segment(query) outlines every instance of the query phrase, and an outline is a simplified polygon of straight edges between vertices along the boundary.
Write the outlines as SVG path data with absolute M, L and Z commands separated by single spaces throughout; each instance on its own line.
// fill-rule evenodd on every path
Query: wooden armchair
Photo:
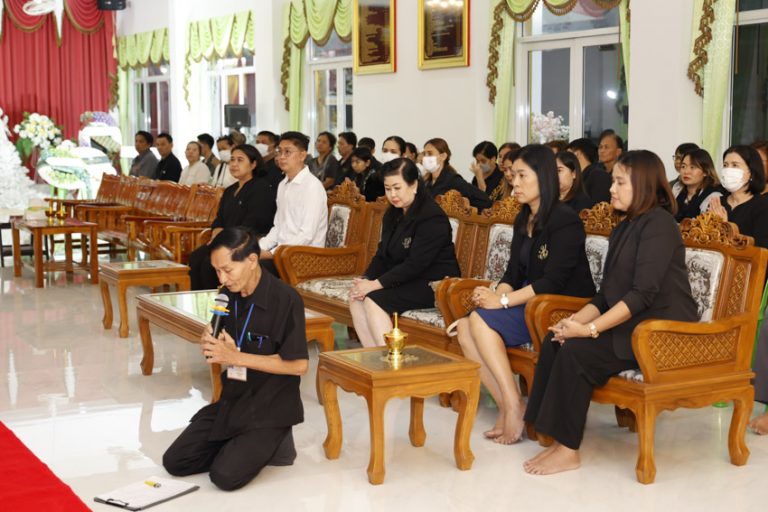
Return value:
M 680 226 L 686 249 L 686 257 L 693 294 L 698 303 L 702 322 L 647 320 L 638 325 L 632 335 L 632 345 L 640 370 L 624 372 L 593 392 L 594 402 L 616 404 L 618 423 L 638 432 L 639 450 L 636 471 L 638 481 L 648 484 L 654 481 L 656 472 L 653 451 L 656 416 L 663 410 L 706 407 L 717 401 L 734 401 L 734 410 L 729 431 L 728 444 L 731 464 L 744 465 L 750 455 L 744 440 L 747 422 L 753 406 L 754 389 L 752 385 L 751 357 L 768 256 L 768 250 L 755 247 L 752 239 L 738 234 L 735 225 L 721 221 L 715 214 L 705 213 L 694 219 L 686 219 Z M 528 303 L 526 314 L 535 343 L 540 343 L 549 326 L 579 309 L 586 301 L 541 294 Z
M 104 174 L 101 181 L 96 197 L 92 199 L 79 199 L 51 197 L 45 198 L 46 202 L 51 203 L 51 207 L 55 210 L 63 208 L 68 218 L 74 216 L 74 209 L 76 205 L 85 204 L 114 204 L 121 186 L 121 177 L 117 175 Z

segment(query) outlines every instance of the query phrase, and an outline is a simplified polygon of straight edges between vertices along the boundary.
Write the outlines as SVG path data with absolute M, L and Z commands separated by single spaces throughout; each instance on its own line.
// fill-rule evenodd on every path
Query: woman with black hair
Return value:
M 406 141 L 397 135 L 386 137 L 382 145 L 382 152 L 380 160 L 382 164 L 386 163 L 395 159 L 403 157 L 406 149 Z
M 422 159 L 422 165 L 427 173 L 424 179 L 426 190 L 433 198 L 450 190 L 456 190 L 463 196 L 469 199 L 470 205 L 480 210 L 491 207 L 492 201 L 481 191 L 467 182 L 450 164 L 451 152 L 446 141 L 441 138 L 434 138 L 427 141 L 424 146 L 424 155 Z
M 386 195 L 390 205 L 383 218 L 381 240 L 377 251 L 363 277 L 355 280 L 350 292 L 350 309 L 355 329 L 363 346 L 384 345 L 383 333 L 392 330 L 391 313 L 434 307 L 434 292 L 428 283 L 447 277 L 461 275 L 455 254 L 450 223 L 445 213 L 425 190 L 424 184 L 419 178 L 419 170 L 413 162 L 402 157 L 385 164 L 381 169 Z
M 585 251 L 585 231 L 577 213 L 559 201 L 559 189 L 554 155 L 550 149 L 533 143 L 519 150 L 512 167 L 514 196 L 522 207 L 515 221 L 510 257 L 506 271 L 495 290 L 487 287 L 476 287 L 471 298 L 478 308 L 458 323 L 458 340 L 465 356 L 481 363 L 480 378 L 500 408 L 495 426 L 483 435 L 501 444 L 511 444 L 520 440 L 522 435 L 524 407 L 504 349 L 532 342 L 525 321 L 525 304 L 537 294 L 546 293 L 585 297 L 592 296 L 595 292 Z
M 314 158 L 309 166 L 311 171 L 321 182 L 326 190 L 330 189 L 336 184 L 342 173 L 338 160 L 334 157 L 333 152 L 337 142 L 337 138 L 329 132 L 321 132 L 317 137 L 315 147 L 318 152 L 318 156 Z
M 722 196 L 719 179 L 716 173 L 714 164 L 711 157 L 705 149 L 693 149 L 683 155 L 681 164 L 679 181 L 682 185 L 676 196 L 678 209 L 675 219 L 679 222 L 686 218 L 693 218 L 708 210 L 712 200 Z
M 741 234 L 753 237 L 757 246 L 768 248 L 768 197 L 761 195 L 766 185 L 766 178 L 762 161 L 758 152 L 753 147 L 744 145 L 735 145 L 726 150 L 723 155 L 723 166 L 721 184 L 727 192 L 722 198 L 715 198 L 710 203 L 710 210 L 718 214 L 722 219 L 735 223 L 738 227 Z
M 239 145 L 232 150 L 228 170 L 238 181 L 226 188 L 220 201 L 216 218 L 211 226 L 211 241 L 225 228 L 243 226 L 253 230 L 259 235 L 265 235 L 273 226 L 276 209 L 276 186 L 268 176 L 266 167 L 258 150 L 252 145 Z M 212 289 L 218 287 L 218 279 L 210 261 L 209 243 L 201 246 L 191 253 L 189 259 L 191 286 L 192 290 Z
M 338 152 L 340 157 L 338 161 L 341 175 L 347 172 L 351 169 L 351 155 L 357 144 L 358 140 L 356 134 L 353 132 L 343 132 L 338 134 L 337 145 Z
M 373 169 L 373 158 L 369 149 L 365 147 L 358 147 L 353 150 L 351 158 L 351 170 L 343 175 L 341 181 L 348 180 L 354 182 L 360 192 L 368 203 L 374 201 L 385 194 L 383 182 L 379 173 Z
M 491 141 L 483 141 L 476 145 L 473 150 L 473 154 L 474 160 L 470 167 L 474 177 L 471 183 L 488 196 L 491 201 L 497 201 L 503 198 L 503 174 L 497 163 L 498 152 L 496 147 Z
M 556 155 L 557 170 L 559 185 L 559 199 L 564 203 L 572 208 L 577 214 L 584 209 L 590 208 L 594 205 L 594 201 L 585 193 L 582 182 L 581 167 L 578 159 L 574 154 L 567 151 L 562 151 Z

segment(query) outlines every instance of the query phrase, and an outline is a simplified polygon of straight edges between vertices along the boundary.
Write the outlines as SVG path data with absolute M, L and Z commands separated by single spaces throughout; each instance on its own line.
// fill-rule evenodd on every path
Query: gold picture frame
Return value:
M 419 54 L 418 63 L 419 69 L 433 69 L 470 66 L 470 0 L 418 0 L 418 50 Z
M 353 13 L 353 69 L 355 74 L 396 73 L 396 0 L 354 0 Z

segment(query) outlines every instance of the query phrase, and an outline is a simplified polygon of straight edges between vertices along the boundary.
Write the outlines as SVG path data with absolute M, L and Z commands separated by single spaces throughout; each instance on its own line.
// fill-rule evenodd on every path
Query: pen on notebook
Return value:
M 146 485 L 156 488 L 162 487 L 160 483 L 149 480 L 147 480 L 144 482 Z

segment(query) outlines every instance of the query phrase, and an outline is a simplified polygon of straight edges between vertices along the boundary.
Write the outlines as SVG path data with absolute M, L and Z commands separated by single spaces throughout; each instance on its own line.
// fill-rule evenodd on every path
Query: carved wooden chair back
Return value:
M 96 196 L 95 201 L 101 203 L 106 203 L 115 201 L 120 187 L 120 176 L 117 175 L 103 174 L 100 185 Z
M 197 184 L 192 186 L 192 198 L 185 213 L 185 217 L 187 221 L 196 222 L 213 222 L 217 215 L 219 202 L 224 190 L 224 188 L 201 184 Z
M 120 184 L 115 201 L 117 203 L 126 206 L 132 206 L 137 195 L 140 181 L 138 178 L 124 175 L 120 177 Z
M 147 211 L 152 200 L 152 196 L 155 192 L 159 183 L 158 181 L 149 179 L 141 179 L 138 184 L 138 189 L 133 200 L 132 205 L 136 210 Z
M 361 243 L 364 236 L 365 199 L 352 181 L 345 181 L 333 189 L 328 197 L 328 229 L 326 239 L 326 247 L 343 247 Z
M 187 209 L 192 198 L 192 189 L 188 186 L 169 182 L 172 186 L 169 191 L 164 202 L 161 206 L 161 214 L 176 219 L 182 219 Z

